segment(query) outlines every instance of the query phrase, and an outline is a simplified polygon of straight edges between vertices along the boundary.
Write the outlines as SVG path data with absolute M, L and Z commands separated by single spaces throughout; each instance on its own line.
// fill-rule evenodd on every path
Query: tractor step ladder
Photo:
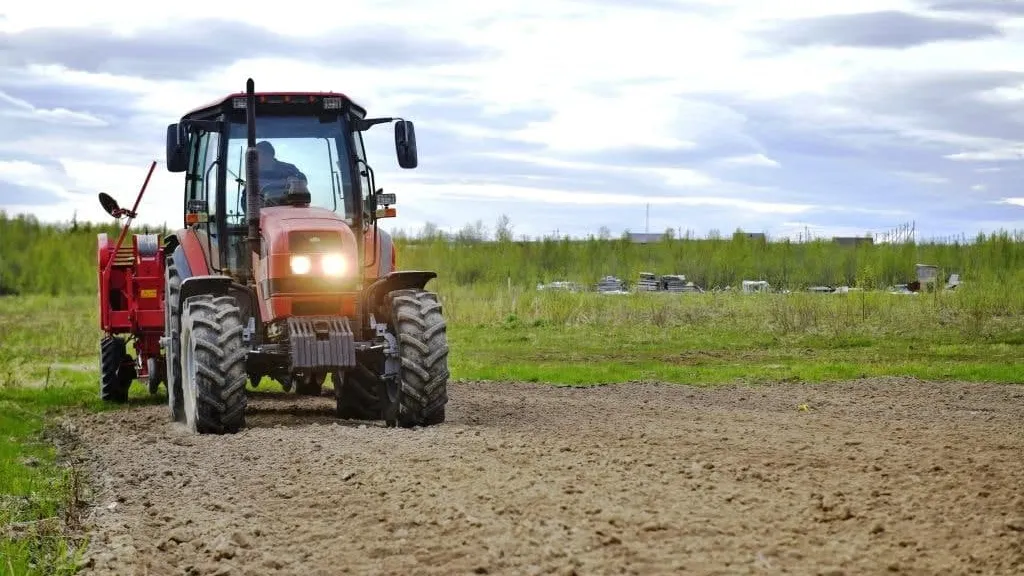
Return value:
M 130 245 L 125 246 L 123 244 L 118 250 L 114 258 L 113 266 L 122 267 L 130 267 L 135 264 L 134 251 L 133 247 Z

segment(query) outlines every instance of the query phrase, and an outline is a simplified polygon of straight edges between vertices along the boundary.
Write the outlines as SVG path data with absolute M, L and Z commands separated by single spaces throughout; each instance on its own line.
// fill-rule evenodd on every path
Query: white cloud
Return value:
M 768 157 L 760 153 L 752 154 L 723 158 L 720 162 L 722 164 L 740 166 L 753 166 L 777 168 L 781 166 L 779 162 Z
M 99 126 L 106 126 L 107 122 L 90 114 L 77 112 L 61 107 L 50 109 L 39 108 L 21 99 L 15 98 L 0 90 L 0 104 L 6 104 L 7 108 L 0 106 L 0 116 L 11 118 L 22 118 L 66 125 Z
M 705 187 L 721 183 L 721 182 L 699 171 L 685 168 L 655 168 L 636 166 L 625 166 L 613 164 L 567 160 L 532 155 L 512 153 L 481 153 L 479 156 L 519 161 L 537 165 L 577 171 L 629 174 L 637 176 L 652 175 L 661 177 L 665 184 L 674 188 Z
M 420 184 L 407 186 L 407 196 L 452 201 L 458 200 L 475 201 L 482 199 L 524 201 L 546 204 L 568 204 L 586 206 L 644 206 L 648 204 L 655 206 L 674 206 L 732 208 L 765 214 L 799 214 L 815 209 L 814 205 L 757 201 L 740 198 L 717 196 L 690 196 L 686 195 L 658 196 L 587 192 L 574 192 L 552 189 L 497 185 L 448 184 Z
M 671 149 L 681 147 L 693 147 L 694 143 L 680 138 L 673 129 L 679 119 L 672 102 L 655 95 L 635 92 L 614 97 L 598 97 L 585 94 L 566 94 L 566 101 L 571 101 L 572 105 L 559 108 L 550 120 L 530 123 L 527 127 L 511 134 L 517 139 L 541 144 L 551 151 L 566 152 L 594 152 L 642 146 Z M 630 115 L 628 130 L 610 130 L 607 118 L 614 115 L 614 110 L 644 110 L 643 115 Z
M 903 171 L 898 171 L 894 174 L 912 181 L 929 184 L 946 184 L 950 181 L 948 178 L 925 172 Z
M 0 161 L 0 179 L 21 185 L 47 177 L 47 169 L 40 165 L 24 161 L 14 160 L 16 161 Z
M 0 161 L 0 186 L 4 181 L 26 188 L 36 188 L 62 194 L 65 189 L 53 182 L 60 176 L 52 170 L 41 165 L 30 162 L 17 160 L 13 161 Z
M 945 157 L 952 160 L 961 161 L 987 162 L 1013 160 L 1020 160 L 1024 159 L 1024 146 L 1020 147 L 993 149 L 971 152 L 963 152 L 946 155 Z

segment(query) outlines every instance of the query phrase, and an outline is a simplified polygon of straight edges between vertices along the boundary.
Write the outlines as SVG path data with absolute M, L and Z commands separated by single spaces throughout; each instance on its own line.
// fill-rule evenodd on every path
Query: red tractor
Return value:
M 154 359 L 157 386 L 165 378 L 171 417 L 199 433 L 230 433 L 244 428 L 248 382 L 255 389 L 265 376 L 280 382 L 286 391 L 320 396 L 325 379 L 332 381 L 338 418 L 381 419 L 393 426 L 434 425 L 444 421 L 449 373 L 446 327 L 437 295 L 425 289 L 435 272 L 396 270 L 396 253 L 390 235 L 377 227 L 379 218 L 395 217 L 395 196 L 376 189 L 374 174 L 367 161 L 362 135 L 376 124 L 393 123 L 398 165 L 408 170 L 418 165 L 414 126 L 410 120 L 366 117 L 366 111 L 341 93 L 256 93 L 249 78 L 246 92 L 230 95 L 188 113 L 167 129 L 166 162 L 169 172 L 185 172 L 184 227 L 167 236 L 155 252 L 145 249 L 162 267 L 160 340 L 166 366 L 143 345 L 138 358 Z M 119 383 L 129 380 L 131 362 L 122 355 L 116 376 Z M 129 300 L 129 313 L 142 318 L 144 299 Z M 139 260 L 128 276 L 151 279 Z M 133 335 L 150 334 L 140 323 Z

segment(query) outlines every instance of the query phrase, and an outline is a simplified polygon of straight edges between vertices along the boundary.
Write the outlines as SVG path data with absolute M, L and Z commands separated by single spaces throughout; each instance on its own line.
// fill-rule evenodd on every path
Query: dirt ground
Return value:
M 145 406 L 76 419 L 73 427 L 99 492 L 88 524 L 93 539 L 83 574 L 234 574 L 650 574 L 682 572 L 700 574 L 1024 574 L 1024 388 L 1012 386 L 930 383 L 891 379 L 814 386 L 797 384 L 709 389 L 640 383 L 572 390 L 518 383 L 464 383 L 451 385 L 448 423 L 431 429 L 395 430 L 375 424 L 337 423 L 331 416 L 333 399 L 262 395 L 252 398 L 248 430 L 233 436 L 192 436 L 168 422 L 164 406 Z

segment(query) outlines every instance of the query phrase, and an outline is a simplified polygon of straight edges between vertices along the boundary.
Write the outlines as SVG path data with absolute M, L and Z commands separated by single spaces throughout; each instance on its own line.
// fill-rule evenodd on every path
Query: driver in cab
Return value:
M 283 205 L 285 196 L 289 191 L 306 192 L 307 178 L 295 165 L 276 159 L 274 147 L 267 141 L 260 141 L 256 146 L 259 159 L 259 182 L 262 193 L 264 206 Z

